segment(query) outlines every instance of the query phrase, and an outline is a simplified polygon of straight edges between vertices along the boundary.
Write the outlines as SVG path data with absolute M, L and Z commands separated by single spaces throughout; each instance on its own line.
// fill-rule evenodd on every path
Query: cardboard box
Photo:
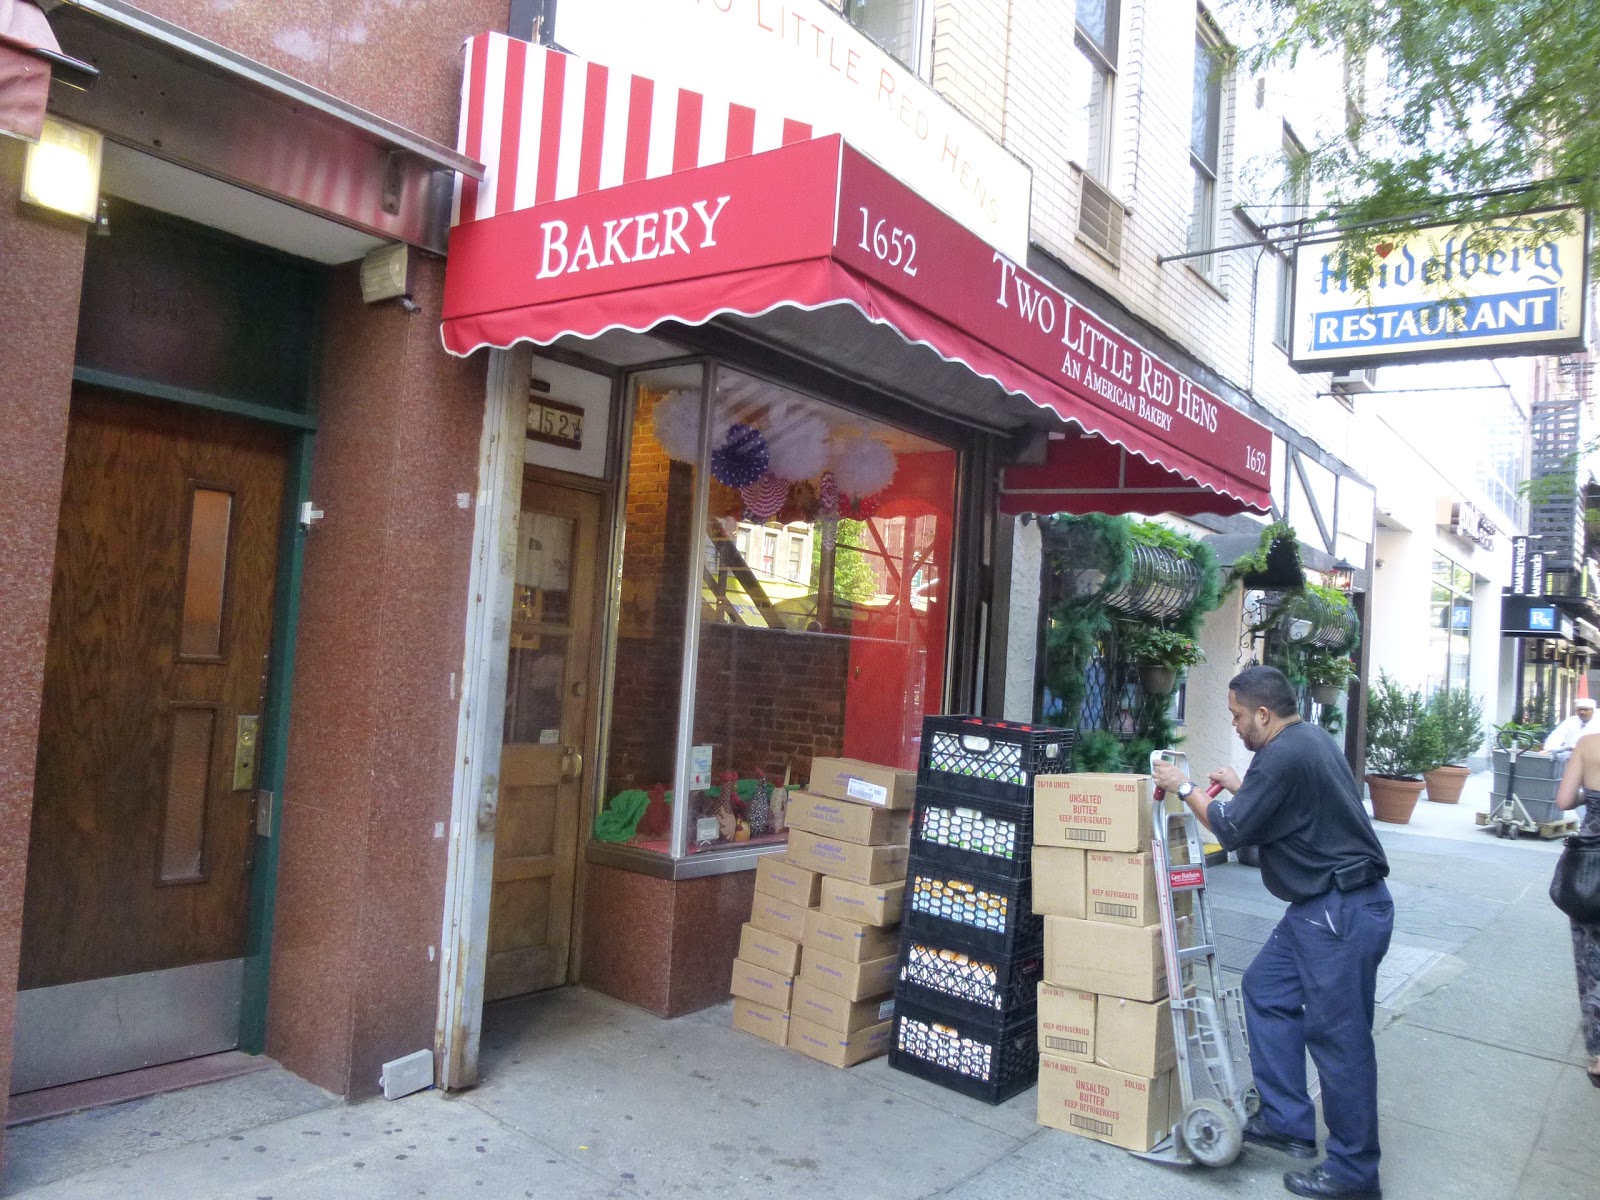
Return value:
M 755 892 L 752 906 L 751 922 L 761 929 L 797 941 L 802 941 L 808 909 L 762 892 Z
M 852 1001 L 830 992 L 825 991 L 802 979 L 795 983 L 790 1013 L 813 1024 L 838 1032 L 849 1033 L 893 1018 L 895 1001 L 892 996 L 871 998 L 859 1001 Z
M 1038 1090 L 1038 1123 L 1137 1151 L 1148 1151 L 1168 1133 L 1172 1077 L 1170 1073 L 1151 1078 L 1134 1076 L 1095 1064 L 1041 1054 Z
M 1045 980 L 1061 986 L 1148 1002 L 1158 1001 L 1167 995 L 1166 969 L 1162 950 L 1160 926 L 1134 927 L 1093 920 L 1045 916 Z
M 909 842 L 911 811 L 880 808 L 853 800 L 842 800 L 801 791 L 790 792 L 785 820 L 789 828 L 804 830 L 824 837 L 864 845 L 903 845 Z
M 909 852 L 907 846 L 867 846 L 825 838 L 800 830 L 790 830 L 787 858 L 798 865 L 830 875 L 838 876 L 865 884 L 881 883 L 904 878 Z
M 1087 918 L 1142 927 L 1157 923 L 1160 918 L 1156 893 L 1153 857 L 1149 852 L 1127 853 L 1093 851 L 1086 853 Z
M 1086 915 L 1089 919 L 1143 926 L 1157 923 L 1160 919 L 1153 855 L 1147 852 L 1132 854 L 1091 851 L 1086 854 Z M 1173 896 L 1175 913 L 1180 917 L 1192 913 L 1193 893 L 1181 892 Z
M 904 879 L 878 884 L 861 884 L 835 876 L 822 876 L 820 908 L 825 914 L 872 925 L 885 926 L 897 924 L 901 918 L 905 888 Z
M 1093 993 L 1045 982 L 1039 985 L 1037 995 L 1038 1045 L 1040 1052 L 1083 1061 L 1095 1061 L 1097 996 Z
M 888 1020 L 846 1034 L 802 1019 L 790 1019 L 789 1048 L 829 1064 L 842 1068 L 887 1053 L 892 1036 L 893 1020 Z
M 802 949 L 800 979 L 806 983 L 848 1000 L 855 1001 L 881 996 L 892 991 L 897 973 L 898 955 L 894 954 L 862 962 L 853 962 L 820 952 L 810 947 Z
M 790 1012 L 794 982 L 793 977 L 741 959 L 735 959 L 730 989 L 734 996 L 742 997 L 785 1012 Z
M 871 805 L 882 808 L 910 810 L 914 804 L 916 772 L 864 762 L 856 759 L 819 757 L 813 759 L 808 791 L 814 794 Z
M 1170 1071 L 1177 1065 L 1170 999 L 1152 1004 L 1106 995 L 1098 996 L 1096 1011 L 1094 1060 L 1102 1065 L 1128 1074 L 1151 1077 Z
M 738 957 L 750 963 L 770 969 L 778 974 L 793 977 L 799 974 L 801 947 L 799 940 L 773 934 L 751 923 L 747 923 L 742 926 Z
M 1150 841 L 1153 782 L 1149 775 L 1121 774 L 1037 775 L 1034 785 L 1034 840 L 1037 845 L 1074 847 L 1102 851 L 1139 852 L 1147 849 Z
M 895 954 L 898 949 L 898 927 L 878 927 L 827 915 L 815 908 L 807 913 L 803 945 L 831 955 L 858 962 Z
M 755 887 L 757 891 L 805 908 L 815 908 L 819 902 L 822 877 L 819 873 L 786 861 L 781 855 L 769 854 L 758 860 Z
M 733 1002 L 733 1027 L 763 1038 L 779 1046 L 787 1046 L 790 1021 L 789 1013 L 740 997 Z
M 1035 913 L 1080 918 L 1086 917 L 1086 853 L 1083 849 L 1036 845 L 1032 851 L 1032 908 Z

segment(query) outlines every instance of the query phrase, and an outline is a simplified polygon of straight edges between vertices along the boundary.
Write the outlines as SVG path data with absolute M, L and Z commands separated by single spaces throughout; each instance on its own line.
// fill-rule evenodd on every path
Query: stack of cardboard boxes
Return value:
M 786 819 L 790 832 L 786 855 L 764 857 L 758 866 L 751 921 L 744 927 L 732 984 L 735 1026 L 841 1068 L 884 1053 L 888 1048 L 893 1012 L 893 992 L 915 774 L 847 759 L 819 758 L 813 761 L 810 790 L 790 793 Z
M 1177 1115 L 1176 1055 L 1152 855 L 1150 851 L 1153 785 L 1148 775 L 1074 774 L 1036 780 L 1033 865 L 1035 910 L 1045 915 L 1044 979 L 1038 996 L 1039 1081 L 1038 1120 L 1042 1124 L 1138 1151 L 1150 1150 L 1168 1131 Z

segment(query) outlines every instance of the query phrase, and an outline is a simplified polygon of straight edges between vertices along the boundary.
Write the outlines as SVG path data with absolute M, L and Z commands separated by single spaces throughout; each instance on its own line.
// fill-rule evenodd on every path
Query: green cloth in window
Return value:
M 624 842 L 632 838 L 649 803 L 648 793 L 639 789 L 627 789 L 612 798 L 608 806 L 597 815 L 594 824 L 594 835 L 596 839 L 609 842 Z

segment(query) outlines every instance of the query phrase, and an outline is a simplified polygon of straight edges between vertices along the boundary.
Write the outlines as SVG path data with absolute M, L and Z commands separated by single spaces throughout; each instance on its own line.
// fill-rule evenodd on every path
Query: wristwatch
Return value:
M 1187 801 L 1189 797 L 1195 790 L 1196 785 L 1192 782 L 1186 782 L 1178 788 L 1176 793 L 1180 800 Z

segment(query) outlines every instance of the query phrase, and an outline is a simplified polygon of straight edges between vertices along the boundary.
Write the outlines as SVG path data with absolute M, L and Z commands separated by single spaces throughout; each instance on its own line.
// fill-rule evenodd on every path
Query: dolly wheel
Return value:
M 1194 1100 L 1186 1109 L 1180 1126 L 1183 1142 L 1198 1162 L 1210 1167 L 1219 1167 L 1231 1164 L 1239 1155 L 1242 1144 L 1242 1127 L 1237 1117 L 1230 1108 L 1219 1100 L 1208 1098 Z
M 1246 1090 L 1243 1096 L 1244 1109 L 1247 1119 L 1252 1119 L 1260 1113 L 1262 1104 L 1260 1092 L 1253 1086 Z

